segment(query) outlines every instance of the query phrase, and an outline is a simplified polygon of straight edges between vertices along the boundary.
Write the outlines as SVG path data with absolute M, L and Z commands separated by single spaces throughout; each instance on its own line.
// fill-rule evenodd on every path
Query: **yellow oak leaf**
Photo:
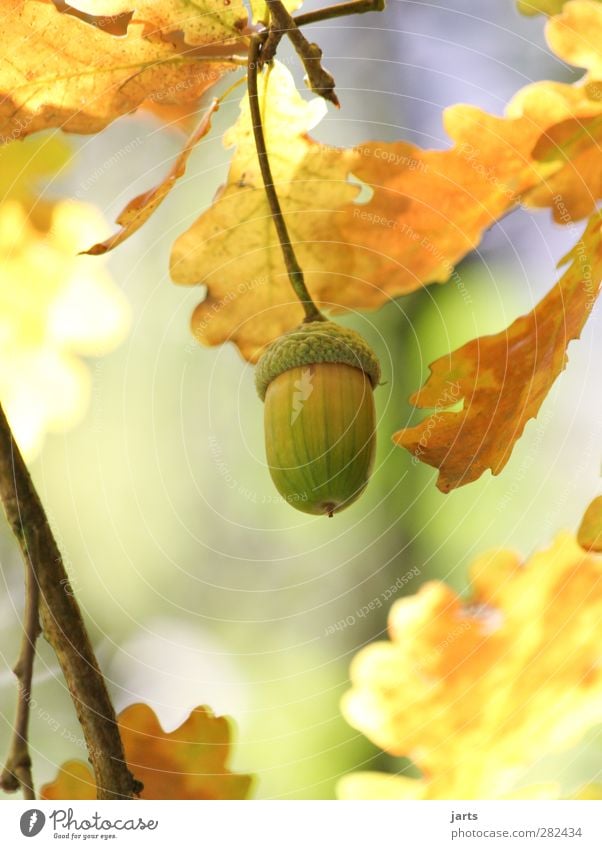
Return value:
M 562 13 L 550 19 L 546 26 L 546 36 L 551 49 L 562 59 L 574 66 L 587 69 L 592 79 L 599 79 L 602 75 L 602 4 L 596 0 L 571 0 L 563 5 Z
M 87 204 L 69 201 L 47 202 L 34 193 L 36 181 L 41 175 L 54 172 L 66 162 L 66 149 L 54 137 L 13 143 L 0 148 L 0 322 L 0 398 L 21 449 L 28 459 L 36 455 L 46 432 L 64 430 L 78 422 L 86 411 L 90 392 L 90 373 L 79 356 L 99 356 L 113 350 L 124 337 L 129 325 L 128 305 L 103 266 L 92 258 L 77 256 L 77 252 L 104 229 L 104 223 L 96 210 Z
M 392 755 L 410 757 L 422 772 L 422 779 L 378 779 L 382 786 L 365 792 L 382 793 L 386 798 L 469 799 L 540 796 L 555 792 L 548 784 L 533 788 L 521 786 L 521 775 L 544 755 L 574 746 L 589 729 L 602 720 L 602 669 L 600 647 L 602 612 L 602 558 L 584 552 L 571 534 L 560 534 L 550 548 L 534 554 L 526 562 L 503 548 L 480 556 L 471 567 L 472 596 L 463 600 L 443 582 L 428 582 L 417 594 L 394 603 L 389 616 L 390 641 L 377 642 L 361 650 L 351 665 L 352 689 L 343 697 L 343 712 L 350 724 Z M 344 795 L 358 795 L 361 777 L 342 787 Z
M 559 13 L 567 0 L 517 0 L 517 7 L 522 14 L 530 16 L 542 14 L 549 15 L 554 15 Z
M 209 293 L 193 314 L 192 327 L 198 339 L 208 344 L 235 341 L 246 358 L 255 361 L 266 343 L 301 321 L 304 313 L 289 284 L 261 179 L 249 112 L 248 98 L 244 99 L 238 123 L 225 134 L 225 146 L 236 147 L 227 180 L 212 205 L 173 245 L 170 270 L 175 283 L 206 285 Z M 326 108 L 320 97 L 307 101 L 297 92 L 290 72 L 277 62 L 259 78 L 259 99 L 265 119 L 265 135 L 274 179 L 293 242 L 309 286 L 320 302 L 337 307 L 365 302 L 373 288 L 349 273 L 355 266 L 353 252 L 340 236 L 336 211 L 359 194 L 360 189 L 346 180 L 358 158 L 356 152 L 320 145 L 305 135 L 323 116 Z
M 140 795 L 141 799 L 177 799 L 230 800 L 247 798 L 251 790 L 252 776 L 234 773 L 228 769 L 231 743 L 231 728 L 229 720 L 224 717 L 215 717 L 206 707 L 197 707 L 190 714 L 186 721 L 172 732 L 165 732 L 151 708 L 143 704 L 134 704 L 122 711 L 118 718 L 127 763 L 134 776 L 145 785 Z M 41 799 L 96 799 L 96 787 L 91 769 L 84 762 L 72 760 L 65 763 L 60 769 L 56 779 L 41 788 Z
M 164 179 L 155 187 L 131 200 L 122 211 L 116 221 L 121 227 L 114 235 L 103 241 L 92 246 L 84 253 L 94 255 L 102 254 L 116 247 L 138 230 L 152 215 L 168 195 L 177 181 L 185 172 L 188 159 L 197 144 L 209 131 L 211 127 L 211 119 L 218 107 L 218 102 L 215 98 L 211 105 L 188 140 Z
M 591 502 L 586 511 L 581 522 L 578 532 L 578 541 L 582 548 L 589 551 L 602 552 L 602 496 L 599 496 Z
M 518 92 L 501 118 L 464 104 L 448 109 L 444 115 L 445 127 L 454 145 L 445 151 L 424 150 L 404 142 L 369 142 L 347 151 L 317 144 L 305 134 L 320 118 L 320 103 L 308 103 L 296 93 L 290 74 L 278 65 L 259 82 L 273 173 L 289 229 L 313 298 L 325 309 L 376 308 L 386 300 L 452 277 L 454 266 L 479 243 L 485 230 L 520 202 L 533 207 L 549 206 L 558 220 L 566 223 L 591 213 L 602 190 L 600 139 L 602 132 L 602 99 L 592 85 L 593 70 L 582 85 L 539 82 Z M 193 333 L 206 345 L 234 341 L 248 360 L 255 361 L 266 343 L 298 323 L 303 315 L 290 290 L 262 187 L 246 103 L 239 122 L 225 137 L 226 146 L 236 146 L 228 181 L 214 203 L 174 245 L 171 266 L 175 283 L 206 285 L 208 294 L 193 316 Z M 572 0 L 573 38 L 591 22 L 591 5 L 602 15 L 602 6 L 589 0 Z M 368 201 L 355 188 L 358 180 L 367 185 Z M 580 128 L 577 142 L 570 122 Z
M 67 14 L 61 14 L 52 3 L 35 0 L 0 0 L 0 39 L 4 46 L 0 62 L 0 138 L 5 141 L 20 138 L 47 127 L 58 127 L 69 132 L 90 133 L 99 131 L 116 118 L 137 109 L 148 97 L 164 104 L 194 102 L 235 65 L 196 52 L 174 40 L 145 38 L 145 23 L 130 23 L 125 36 L 117 37 Z
M 602 217 L 598 213 L 590 219 L 582 238 L 560 264 L 571 263 L 556 285 L 530 313 L 517 319 L 510 327 L 496 334 L 475 339 L 431 364 L 428 381 L 410 400 L 416 407 L 433 410 L 420 424 L 403 429 L 394 435 L 394 440 L 412 453 L 414 457 L 439 469 L 438 487 L 445 492 L 475 480 L 488 468 L 497 475 L 506 463 L 528 420 L 536 415 L 551 386 L 566 365 L 568 343 L 579 336 L 598 295 L 602 276 Z M 445 409 L 461 401 L 462 408 L 451 412 Z

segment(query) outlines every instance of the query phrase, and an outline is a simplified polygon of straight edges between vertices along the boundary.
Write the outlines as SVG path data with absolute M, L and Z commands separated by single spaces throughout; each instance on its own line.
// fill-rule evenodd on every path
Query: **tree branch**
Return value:
M 19 656 L 13 671 L 18 678 L 18 698 L 14 730 L 5 765 L 0 777 L 0 788 L 7 792 L 15 792 L 21 786 L 24 798 L 30 800 L 35 799 L 31 760 L 28 744 L 28 734 L 32 679 L 36 640 L 40 633 L 39 612 L 39 589 L 36 577 L 29 561 L 26 561 L 25 576 L 25 602 L 23 634 Z
M 386 5 L 385 0 L 348 0 L 350 1 L 337 4 L 331 6 L 295 16 L 295 23 L 299 27 L 345 16 L 376 11 L 384 11 Z
M 340 104 L 334 90 L 335 86 L 335 81 L 333 77 L 322 65 L 322 49 L 315 43 L 309 42 L 297 26 L 296 22 L 280 0 L 266 0 L 271 16 L 271 25 L 263 61 L 269 61 L 273 58 L 277 46 L 284 32 L 287 35 L 304 65 L 307 75 L 307 81 L 311 90 L 333 103 L 337 108 Z
M 18 541 L 25 561 L 39 590 L 39 605 L 43 634 L 54 649 L 71 695 L 84 736 L 97 783 L 97 799 L 133 798 L 142 787 L 132 776 L 125 762 L 123 748 L 113 708 L 78 606 L 71 589 L 60 552 L 51 530 L 42 505 L 3 411 L 0 406 L 0 495 L 8 521 Z

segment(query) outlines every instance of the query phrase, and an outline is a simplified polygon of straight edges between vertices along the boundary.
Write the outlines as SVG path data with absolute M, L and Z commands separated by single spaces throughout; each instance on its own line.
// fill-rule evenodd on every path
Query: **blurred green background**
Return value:
M 589 499 L 599 491 L 602 401 L 599 390 L 600 310 L 594 312 L 580 342 L 571 346 L 569 364 L 499 478 L 489 476 L 444 497 L 437 489 L 433 469 L 414 466 L 389 435 L 415 417 L 407 399 L 427 375 L 429 362 L 478 334 L 499 331 L 535 303 L 556 279 L 555 265 L 572 238 L 542 215 L 516 213 L 498 224 L 459 269 L 463 286 L 434 287 L 390 304 L 377 313 L 347 316 L 342 320 L 363 332 L 381 356 L 386 384 L 378 390 L 379 442 L 377 470 L 364 498 L 329 522 L 299 514 L 278 499 L 264 462 L 261 404 L 255 395 L 251 369 L 231 346 L 203 350 L 189 334 L 189 317 L 203 290 L 174 287 L 167 271 L 171 241 L 206 207 L 225 176 L 229 154 L 221 146 L 221 133 L 237 117 L 237 98 L 231 98 L 219 111 L 212 134 L 193 155 L 185 178 L 145 228 L 108 258 L 109 269 L 131 305 L 133 320 L 129 339 L 112 355 L 90 362 L 93 378 L 92 402 L 84 423 L 64 435 L 48 437 L 32 468 L 118 708 L 140 699 L 152 705 L 170 730 L 198 703 L 234 717 L 237 730 L 233 767 L 258 774 L 258 798 L 332 798 L 337 777 L 354 769 L 410 770 L 411 766 L 382 754 L 343 721 L 337 703 L 348 685 L 348 662 L 360 647 L 385 634 L 387 605 L 359 618 L 357 612 L 415 566 L 420 572 L 404 589 L 413 594 L 426 579 L 441 578 L 465 592 L 467 566 L 475 555 L 490 546 L 513 546 L 526 555 L 547 543 L 559 528 L 575 528 Z M 314 135 L 327 142 L 348 145 L 370 138 L 406 138 L 428 147 L 446 146 L 440 111 L 448 104 L 466 100 L 498 113 L 515 90 L 536 78 L 571 79 L 570 71 L 550 55 L 543 39 L 543 19 L 521 19 L 510 0 L 494 4 L 455 0 L 447 10 L 434 3 L 391 1 L 388 13 L 314 27 L 337 82 L 343 110 L 331 110 Z M 156 183 L 178 150 L 182 137 L 149 117 L 124 119 L 94 138 L 72 138 L 73 161 L 51 190 L 99 205 L 109 223 L 132 196 Z M 71 703 L 51 652 L 41 643 L 35 678 L 32 744 L 37 784 L 54 776 L 58 762 L 85 755 Z M 22 606 L 22 566 L 4 522 L 0 529 L 0 554 L 6 591 L 0 596 L 0 751 L 7 747 L 16 691 L 10 669 L 17 652 Z M 555 775 L 567 791 L 596 773 L 602 739 L 593 733 L 577 750 L 534 766 L 533 778 Z M 356 620 L 331 634 L 328 627 L 348 618 Z M 133 137 L 142 142 L 123 154 Z

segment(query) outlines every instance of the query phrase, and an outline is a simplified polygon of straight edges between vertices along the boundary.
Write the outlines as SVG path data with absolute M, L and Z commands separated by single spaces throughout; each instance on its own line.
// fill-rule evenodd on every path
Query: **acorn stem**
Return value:
M 265 141 L 258 93 L 257 80 L 258 67 L 262 45 L 267 33 L 252 35 L 248 61 L 248 87 L 250 111 L 258 159 L 267 198 L 275 228 L 277 233 L 290 282 L 305 311 L 305 322 L 326 320 L 313 301 L 306 286 L 303 272 L 297 260 L 290 238 L 274 183 Z

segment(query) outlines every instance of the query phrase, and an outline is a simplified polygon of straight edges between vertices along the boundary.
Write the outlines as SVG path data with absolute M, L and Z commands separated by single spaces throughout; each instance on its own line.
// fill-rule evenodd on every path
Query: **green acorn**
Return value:
M 275 340 L 262 355 L 256 370 L 256 386 L 260 398 L 265 401 L 265 438 L 267 459 L 272 479 L 278 491 L 289 504 L 306 513 L 331 516 L 353 503 L 365 489 L 373 467 L 376 443 L 376 428 L 373 390 L 380 380 L 380 367 L 375 354 L 359 334 L 329 321 L 318 320 L 306 323 Z

